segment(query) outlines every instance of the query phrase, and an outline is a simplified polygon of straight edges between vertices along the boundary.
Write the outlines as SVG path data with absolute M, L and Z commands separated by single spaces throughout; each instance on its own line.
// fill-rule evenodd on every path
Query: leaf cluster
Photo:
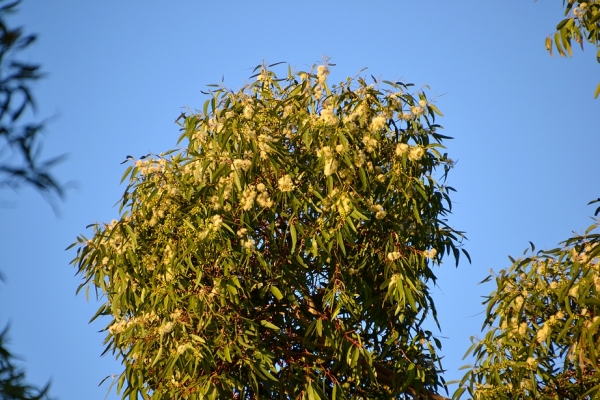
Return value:
M 466 390 L 476 399 L 576 399 L 598 398 L 600 387 L 600 374 L 598 369 L 600 312 L 600 235 L 594 232 L 600 224 L 595 223 L 582 235 L 577 235 L 562 243 L 560 248 L 539 252 L 519 260 L 513 260 L 513 265 L 507 270 L 503 270 L 496 278 L 497 289 L 486 299 L 487 309 L 484 327 L 487 332 L 483 339 L 475 341 L 469 352 L 475 359 L 475 365 L 470 367 L 454 397 L 458 398 Z M 532 244 L 531 253 L 536 249 Z
M 596 0 L 585 0 L 579 1 L 567 0 L 563 0 L 565 18 L 556 27 L 556 32 L 552 35 L 546 38 L 545 45 L 551 56 L 553 53 L 553 43 L 561 57 L 572 56 L 572 41 L 577 42 L 583 51 L 584 45 L 584 41 L 591 43 L 596 49 L 598 62 L 600 62 L 600 1 Z M 597 98 L 600 93 L 600 83 L 596 89 L 593 98 Z

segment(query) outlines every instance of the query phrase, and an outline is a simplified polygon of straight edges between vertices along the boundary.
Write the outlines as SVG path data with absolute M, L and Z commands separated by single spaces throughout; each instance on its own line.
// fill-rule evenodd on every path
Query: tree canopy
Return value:
M 373 79 L 371 85 L 360 75 L 331 86 L 327 81 L 330 66 L 326 63 L 306 72 L 294 72 L 288 67 L 287 77 L 278 78 L 270 66 L 258 66 L 252 82 L 236 92 L 215 84 L 202 110 L 181 115 L 183 149 L 131 161 L 122 179 L 129 182 L 122 199 L 120 220 L 94 225 L 92 238 L 78 237 L 75 264 L 84 281 L 79 289 L 93 287 L 106 299 L 94 318 L 108 315 L 106 352 L 113 352 L 125 365 L 117 384 L 124 397 L 200 398 L 278 398 L 337 399 L 444 398 L 436 393 L 444 389 L 439 355 L 440 341 L 422 325 L 426 317 L 437 317 L 429 289 L 436 279 L 432 268 L 450 254 L 458 263 L 462 233 L 449 226 L 445 218 L 451 209 L 450 187 L 443 183 L 454 162 L 443 151 L 444 137 L 434 119 L 440 112 L 423 90 L 412 90 L 411 84 Z
M 466 389 L 476 399 L 574 399 L 597 398 L 600 392 L 600 380 L 598 364 L 598 350 L 600 318 L 600 234 L 596 232 L 600 224 L 596 222 L 583 235 L 576 235 L 562 243 L 560 247 L 535 253 L 535 245 L 531 245 L 532 254 L 522 259 L 513 260 L 511 267 L 498 273 L 495 278 L 496 288 L 486 299 L 487 308 L 484 326 L 487 332 L 482 340 L 475 340 L 469 352 L 475 359 L 475 365 L 467 372 L 455 397 L 459 397 Z

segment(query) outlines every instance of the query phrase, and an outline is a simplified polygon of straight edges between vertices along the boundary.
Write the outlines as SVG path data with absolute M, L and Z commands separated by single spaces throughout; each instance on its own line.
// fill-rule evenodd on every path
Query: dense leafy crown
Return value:
M 433 178 L 444 179 L 453 162 L 440 152 L 442 137 L 433 121 L 439 112 L 422 91 L 410 94 L 408 84 L 376 81 L 369 86 L 360 76 L 330 87 L 327 83 L 328 64 L 279 79 L 268 67 L 258 66 L 256 80 L 236 92 L 215 85 L 202 111 L 181 116 L 185 149 L 136 161 L 123 176 L 130 179 L 122 201 L 122 218 L 109 224 L 95 225 L 93 239 L 80 238 L 75 263 L 86 282 L 105 295 L 106 301 L 96 315 L 110 315 L 106 347 L 123 360 L 125 370 L 119 381 L 124 396 L 168 398 L 309 398 L 400 398 L 420 392 L 435 399 L 442 382 L 438 355 L 439 341 L 421 327 L 426 315 L 435 310 L 427 286 L 435 277 L 431 268 L 447 253 L 458 258 L 460 233 L 448 226 L 443 218 L 450 211 L 449 189 Z
M 564 242 L 560 248 L 541 252 L 516 261 L 508 270 L 503 270 L 496 278 L 497 289 L 487 298 L 486 335 L 484 339 L 475 342 L 470 352 L 475 357 L 476 363 L 466 375 L 455 398 L 467 389 L 475 399 L 591 399 L 600 396 L 600 375 L 598 366 L 600 335 L 600 234 L 592 232 L 600 226 L 597 222 L 582 236 L 578 235 Z

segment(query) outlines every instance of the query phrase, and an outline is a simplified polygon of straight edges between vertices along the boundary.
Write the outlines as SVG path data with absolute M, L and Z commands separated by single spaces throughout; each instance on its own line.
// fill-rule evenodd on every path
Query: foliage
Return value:
M 597 398 L 600 394 L 600 375 L 598 367 L 600 330 L 600 235 L 594 232 L 600 225 L 597 221 L 582 235 L 577 235 L 562 243 L 560 248 L 539 252 L 520 260 L 515 260 L 509 269 L 501 271 L 496 278 L 497 289 L 486 299 L 487 307 L 485 325 L 487 332 L 484 339 L 475 342 L 469 352 L 475 357 L 475 365 L 467 372 L 454 398 L 458 398 L 465 389 L 476 399 L 585 399 Z
M 24 50 L 35 41 L 36 36 L 32 34 L 23 35 L 22 28 L 9 28 L 5 21 L 6 15 L 15 12 L 20 1 L 14 1 L 0 6 L 0 187 L 5 186 L 15 188 L 24 184 L 34 186 L 41 194 L 62 196 L 63 190 L 49 171 L 50 167 L 58 161 L 61 157 L 45 160 L 39 160 L 40 136 L 44 123 L 33 123 L 21 124 L 17 122 L 28 108 L 34 109 L 34 103 L 29 84 L 42 76 L 37 65 L 15 60 L 15 53 Z M 0 4 L 5 3 L 5 0 L 0 0 Z
M 600 234 L 596 233 L 600 222 L 596 222 L 582 235 L 577 235 L 561 243 L 561 247 L 535 253 L 535 247 L 531 242 L 531 255 L 517 261 L 511 258 L 512 266 L 496 275 L 496 289 L 486 299 L 487 309 L 483 329 L 487 331 L 483 339 L 473 339 L 473 344 L 467 353 L 475 358 L 475 364 L 470 366 L 453 398 L 457 399 L 467 392 L 475 399 L 590 399 L 600 397 L 600 373 L 598 367 L 600 312 Z M 551 37 L 546 38 L 546 47 L 552 56 L 554 45 L 561 56 L 572 56 L 571 40 L 575 40 L 583 48 L 584 39 L 596 47 L 598 59 L 600 63 L 600 0 L 563 1 L 566 18 L 557 25 L 557 32 Z M 597 86 L 595 98 L 600 94 L 600 85 Z
M 369 86 L 361 76 L 330 87 L 327 81 L 328 63 L 308 72 L 289 73 L 281 80 L 268 67 L 257 67 L 256 81 L 235 92 L 215 85 L 202 111 L 180 117 L 186 149 L 135 161 L 123 175 L 130 180 L 122 199 L 120 221 L 95 225 L 92 239 L 79 236 L 77 256 L 73 261 L 86 286 L 96 289 L 107 299 L 94 318 L 109 315 L 105 348 L 121 358 L 125 369 L 117 383 L 124 397 L 209 399 L 224 398 L 386 399 L 415 397 L 441 399 L 440 341 L 421 327 L 425 317 L 436 314 L 428 286 L 436 280 L 432 268 L 448 253 L 459 259 L 461 234 L 445 223 L 451 204 L 448 193 L 453 189 L 435 180 L 444 180 L 453 162 L 441 151 L 443 138 L 433 120 L 438 111 L 422 91 L 409 93 L 410 84 L 374 80 Z
M 565 9 L 564 15 L 567 17 L 561 21 L 557 26 L 553 37 L 547 37 L 545 42 L 546 48 L 552 56 L 553 52 L 553 43 L 561 57 L 572 56 L 572 46 L 571 41 L 574 40 L 580 45 L 583 51 L 584 44 L 584 40 L 592 44 L 596 47 L 598 63 L 600 60 L 600 0 L 584 0 L 580 1 L 568 0 L 563 0 L 563 4 Z M 600 94 L 600 83 L 596 89 L 594 96 L 596 99 Z
M 24 383 L 25 376 L 24 372 L 15 366 L 13 357 L 5 347 L 7 330 L 5 329 L 0 335 L 0 399 L 5 400 L 38 400 L 49 399 L 47 393 L 49 385 L 42 389 L 38 389 Z

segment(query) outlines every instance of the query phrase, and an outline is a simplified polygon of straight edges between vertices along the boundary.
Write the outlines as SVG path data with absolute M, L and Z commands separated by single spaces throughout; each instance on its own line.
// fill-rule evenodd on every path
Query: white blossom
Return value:
M 253 250 L 255 247 L 255 240 L 251 238 L 247 238 L 246 240 L 242 240 L 241 245 L 245 248 L 249 250 Z
M 408 154 L 408 158 L 412 161 L 417 161 L 421 159 L 424 154 L 424 150 L 422 147 L 418 146 L 412 146 Z
M 254 114 L 254 110 L 252 106 L 251 105 L 247 105 L 244 107 L 243 114 L 246 119 L 252 119 L 252 118 Z
M 409 146 L 408 144 L 404 143 L 398 143 L 395 150 L 395 154 L 398 156 L 402 156 L 408 154 Z
M 326 82 L 327 76 L 328 74 L 329 76 L 329 69 L 324 65 L 319 65 L 317 68 L 317 77 L 318 81 L 320 84 L 324 84 Z
M 288 192 L 293 191 L 295 187 L 291 178 L 287 173 L 286 175 L 282 176 L 278 181 L 278 185 L 279 189 L 283 192 Z
M 338 120 L 331 107 L 324 107 L 321 112 L 320 119 L 327 125 L 333 125 L 337 124 Z
M 172 331 L 174 326 L 173 322 L 166 322 L 165 324 L 161 325 L 158 329 L 158 333 L 162 335 L 168 333 Z
M 381 115 L 374 117 L 371 123 L 370 128 L 372 131 L 378 131 L 384 128 L 386 124 L 386 118 Z
M 233 165 L 235 169 L 239 170 L 248 171 L 253 163 L 250 160 L 236 159 L 233 161 Z
M 539 343 L 544 343 L 549 333 L 549 329 L 550 329 L 548 324 L 546 324 L 537 332 L 536 337 L 536 341 Z
M 216 214 L 211 217 L 211 224 L 214 230 L 219 230 L 223 222 L 222 218 L 220 215 Z

